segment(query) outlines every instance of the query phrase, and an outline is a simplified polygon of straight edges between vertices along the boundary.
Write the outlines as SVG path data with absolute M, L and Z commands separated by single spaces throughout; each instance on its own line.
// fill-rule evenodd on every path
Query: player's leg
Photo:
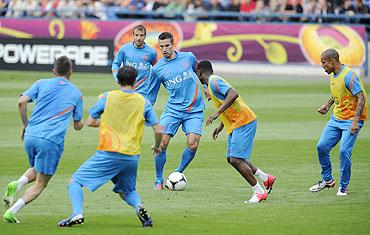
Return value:
M 340 145 L 340 151 L 339 149 L 340 155 L 340 186 L 339 186 L 337 195 L 342 196 L 343 196 L 347 195 L 348 189 L 348 185 L 350 181 L 351 173 L 351 168 L 352 160 L 351 162 L 352 151 L 359 132 L 353 135 L 350 134 L 350 127 L 348 126 L 349 127 L 344 130 L 343 129 Z
M 268 193 L 270 193 L 272 189 L 272 185 L 273 185 L 276 179 L 276 177 L 270 174 L 264 173 L 261 169 L 257 168 L 252 164 L 250 160 L 246 159 L 243 160 L 248 164 L 248 165 L 251 169 L 255 177 L 256 177 L 263 181 L 265 187 Z M 257 120 L 256 120 L 243 127 L 245 129 L 243 133 L 243 135 L 247 137 L 245 138 L 240 140 L 242 145 L 249 146 L 247 145 L 253 146 L 254 142 L 254 139 L 257 127 Z
M 171 138 L 171 135 L 165 134 L 162 135 L 161 145 L 163 148 L 159 155 L 155 157 L 155 163 L 156 175 L 154 188 L 157 190 L 159 190 L 163 189 L 163 176 L 164 166 L 166 162 L 166 150 Z
M 276 181 L 276 177 L 274 175 L 270 174 L 268 174 L 263 171 L 259 168 L 257 168 L 252 164 L 250 160 L 245 160 L 245 161 L 251 169 L 255 177 L 259 178 L 263 183 L 268 193 L 270 193 L 272 189 L 272 187 L 275 181 Z
M 197 134 L 193 133 L 188 133 L 187 136 L 187 146 L 183 152 L 181 161 L 179 165 L 175 171 L 178 172 L 183 172 L 193 159 L 195 156 L 198 146 L 201 136 Z
M 164 166 L 166 162 L 166 154 L 167 154 L 166 150 L 169 144 L 171 137 L 175 135 L 181 122 L 182 118 L 178 113 L 172 113 L 171 111 L 165 110 L 161 116 L 160 121 L 160 125 L 164 128 L 162 140 L 161 144 L 162 148 L 162 152 L 157 156 L 155 157 L 156 179 L 155 177 L 154 188 L 157 190 L 163 189 L 163 176 Z
M 27 137 L 24 140 L 24 147 L 29 159 L 29 163 L 31 167 L 16 181 L 13 181 L 8 184 L 5 192 L 4 195 L 3 199 L 5 207 L 8 208 L 14 203 L 17 192 L 26 184 L 32 182 L 36 179 L 36 172 L 33 167 L 34 165 L 34 161 L 37 153 L 36 148 L 37 150 L 37 138 Z
M 96 151 L 96 153 L 81 165 L 77 170 L 72 176 L 68 186 L 68 190 L 69 198 L 71 202 L 73 210 L 72 214 L 67 218 L 57 223 L 59 227 L 68 227 L 72 226 L 76 224 L 81 224 L 84 222 L 83 199 L 84 194 L 83 193 L 82 187 L 86 187 L 93 192 L 111 179 L 121 171 L 121 166 L 117 161 L 115 156 L 120 154 L 115 153 L 111 153 L 102 151 Z
M 33 166 L 37 174 L 35 184 L 28 188 L 24 194 L 22 198 L 18 199 L 16 203 L 5 212 L 4 217 L 5 220 L 11 223 L 14 222 L 15 214 L 24 206 L 38 197 L 47 185 L 50 179 L 54 174 L 56 170 L 63 151 L 63 146 L 54 143 L 48 140 L 40 138 L 32 138 L 31 142 L 35 152 L 31 155 L 29 155 L 29 161 L 32 168 Z
M 340 139 L 342 134 L 342 130 L 335 125 L 335 121 L 331 119 L 327 124 L 323 131 L 317 144 L 317 149 L 319 162 L 322 170 L 321 172 L 322 180 L 318 181 L 319 182 L 308 189 L 312 192 L 316 192 L 320 191 L 325 188 L 334 187 L 335 183 L 332 174 L 332 169 L 330 157 L 330 152 L 333 147 L 338 143 Z
M 182 159 L 179 165 L 175 171 L 178 172 L 183 172 L 193 159 L 195 156 L 200 140 L 202 132 L 203 114 L 203 112 L 198 112 L 196 113 L 188 114 L 184 119 L 182 123 L 182 128 L 185 133 L 186 133 L 187 137 L 187 146 L 183 152 L 182 157 Z
M 13 181 L 8 184 L 6 190 L 4 194 L 4 199 L 3 197 L 5 207 L 8 208 L 14 203 L 17 192 L 21 190 L 23 186 L 34 181 L 35 181 L 37 173 L 36 172 L 34 168 L 33 167 L 28 169 L 27 169 L 25 173 L 16 181 Z
M 264 190 L 256 179 L 252 171 L 257 169 L 248 161 L 250 158 L 252 152 L 256 130 L 257 124 L 257 120 L 237 128 L 235 128 L 232 133 L 228 137 L 228 161 L 243 177 L 249 183 L 252 188 L 254 193 L 251 199 L 245 202 L 248 203 L 257 203 L 261 201 L 266 199 L 268 193 Z
M 140 196 L 136 190 L 136 180 L 138 163 L 138 159 L 136 160 L 122 160 L 123 167 L 121 172 L 111 180 L 115 185 L 113 191 L 119 194 L 122 199 L 128 204 L 134 208 L 136 212 L 139 219 L 144 227 L 153 226 L 153 222 L 149 215 L 149 214 L 142 204 Z
M 47 185 L 52 176 L 53 175 L 46 175 L 41 173 L 37 173 L 36 181 L 35 182 L 32 186 L 28 188 L 22 197 L 15 202 L 13 206 L 8 209 L 5 213 L 3 217 L 7 222 L 12 223 L 19 223 L 15 216 L 19 210 L 32 201 L 38 197 Z

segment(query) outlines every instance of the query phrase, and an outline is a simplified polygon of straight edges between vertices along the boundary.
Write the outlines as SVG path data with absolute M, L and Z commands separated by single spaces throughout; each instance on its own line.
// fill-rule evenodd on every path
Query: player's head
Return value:
M 72 63 L 70 59 L 66 56 L 59 56 L 61 57 L 57 58 L 54 64 L 53 72 L 54 72 L 56 76 L 62 76 L 67 78 L 68 79 L 69 79 L 72 73 Z
M 174 42 L 174 40 L 173 35 L 169 32 L 163 32 L 159 35 L 158 39 L 158 43 L 162 54 L 166 59 L 170 59 L 173 58 L 174 52 L 173 46 Z
M 136 82 L 137 73 L 136 69 L 130 66 L 124 66 L 120 68 L 117 74 L 118 83 L 122 86 L 134 86 L 135 80 Z
M 144 43 L 146 36 L 146 28 L 142 25 L 138 25 L 134 27 L 132 33 L 133 31 L 133 37 L 134 43 L 137 47 L 141 47 L 145 44 Z
M 209 76 L 213 74 L 213 70 L 211 62 L 207 60 L 203 60 L 198 63 L 197 70 L 197 74 L 202 84 L 208 84 L 208 80 Z
M 321 63 L 326 73 L 330 74 L 335 71 L 337 67 L 341 65 L 339 58 L 339 54 L 336 50 L 331 48 L 332 49 L 328 49 L 321 53 Z

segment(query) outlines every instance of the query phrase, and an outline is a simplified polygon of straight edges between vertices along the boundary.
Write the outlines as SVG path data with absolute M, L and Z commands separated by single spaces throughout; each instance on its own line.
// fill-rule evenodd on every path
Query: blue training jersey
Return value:
M 117 74 L 119 69 L 121 65 L 125 65 L 133 67 L 137 70 L 138 74 L 135 85 L 135 91 L 142 95 L 146 98 L 149 88 L 152 65 L 154 65 L 157 59 L 157 54 L 155 50 L 146 44 L 145 43 L 143 48 L 138 48 L 134 46 L 134 43 L 127 43 L 121 47 L 119 51 L 115 57 L 112 63 L 112 71 L 115 81 L 117 81 Z
M 99 99 L 93 107 L 89 109 L 89 115 L 93 118 L 95 119 L 99 119 L 104 110 L 106 104 L 106 100 L 108 92 L 105 92 L 99 96 Z M 153 107 L 147 99 L 145 101 L 144 113 L 143 115 L 145 120 L 145 124 L 148 126 L 152 126 L 159 123 L 157 116 Z M 131 93 L 135 92 L 134 91 L 130 90 L 122 90 L 122 92 Z
M 202 94 L 201 95 L 200 83 L 195 71 L 196 71 L 197 63 L 196 57 L 190 52 L 174 52 L 176 55 L 175 59 L 167 60 L 163 58 L 157 62 L 153 69 L 151 83 L 148 98 L 154 106 L 160 86 L 161 82 L 167 90 L 169 94 L 168 101 L 165 109 L 183 112 L 190 112 L 188 113 L 203 111 L 205 107 Z
M 30 98 L 31 102 L 36 100 L 36 103 L 26 128 L 25 135 L 47 139 L 57 144 L 63 144 L 66 132 L 69 125 L 70 117 L 73 116 L 74 121 L 80 121 L 83 116 L 83 97 L 81 91 L 67 79 L 60 77 L 56 77 L 54 78 L 38 80 L 27 90 L 23 94 Z

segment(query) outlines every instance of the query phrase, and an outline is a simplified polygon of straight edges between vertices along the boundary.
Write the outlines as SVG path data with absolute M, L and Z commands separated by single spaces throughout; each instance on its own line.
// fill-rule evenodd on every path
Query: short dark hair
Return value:
M 213 70 L 211 62 L 207 60 L 202 60 L 204 61 L 200 61 L 198 64 L 198 65 L 197 69 L 200 70 L 201 73 L 207 72 L 211 72 L 209 73 L 213 74 Z
M 146 34 L 146 28 L 142 25 L 138 25 L 134 27 L 132 31 L 133 35 L 135 31 L 135 30 L 144 31 L 145 36 Z
M 122 86 L 127 86 L 125 85 L 133 86 L 136 80 L 137 74 L 137 73 L 136 69 L 130 66 L 124 66 L 120 68 L 117 74 L 118 83 Z
M 161 40 L 170 39 L 171 44 L 172 43 L 174 42 L 174 38 L 172 34 L 169 32 L 163 32 L 158 36 L 158 40 Z
M 59 75 L 64 76 L 71 72 L 72 70 L 72 63 L 70 59 L 66 56 L 59 56 L 61 57 L 57 58 L 54 64 L 54 68 L 56 73 Z
M 340 61 L 339 59 L 339 55 L 338 51 L 332 48 L 330 48 L 326 50 L 322 53 L 322 58 L 325 59 L 333 59 L 338 62 Z

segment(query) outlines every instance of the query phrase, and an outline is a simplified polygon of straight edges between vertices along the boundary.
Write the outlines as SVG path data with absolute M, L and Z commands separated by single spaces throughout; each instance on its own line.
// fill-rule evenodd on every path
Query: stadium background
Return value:
M 252 160 L 260 167 L 268 169 L 278 176 L 278 181 L 268 200 L 260 205 L 250 206 L 242 204 L 251 194 L 244 181 L 225 162 L 226 135 L 221 135 L 217 143 L 210 139 L 212 127 L 205 127 L 197 157 L 185 173 L 190 181 L 185 192 L 155 192 L 152 188 L 154 168 L 149 149 L 153 137 L 147 129 L 143 142 L 143 151 L 138 176 L 138 189 L 154 220 L 155 226 L 152 231 L 142 230 L 133 211 L 110 192 L 111 184 L 106 185 L 93 194 L 87 192 L 85 201 L 86 223 L 78 229 L 62 230 L 55 227 L 56 222 L 70 212 L 66 188 L 67 181 L 75 169 L 94 152 L 97 139 L 97 131 L 87 127 L 80 133 L 68 131 L 64 154 L 56 175 L 42 196 L 22 211 L 18 217 L 22 223 L 18 226 L 0 223 L 1 234 L 85 234 L 119 233 L 136 234 L 146 233 L 163 234 L 223 234 L 227 233 L 242 234 L 368 234 L 370 214 L 369 181 L 370 128 L 366 124 L 361 132 L 353 154 L 353 174 L 348 199 L 337 198 L 334 191 L 327 190 L 319 194 L 310 194 L 307 189 L 320 177 L 315 145 L 328 117 L 317 115 L 316 110 L 330 96 L 327 77 L 316 59 L 323 47 L 334 47 L 340 51 L 344 63 L 354 66 L 361 75 L 369 93 L 368 62 L 368 37 L 369 1 L 240 1 L 239 8 L 233 7 L 234 1 L 164 1 L 126 1 L 0 1 L 0 117 L 0 188 L 4 189 L 8 181 L 16 179 L 28 165 L 19 136 L 20 122 L 16 105 L 18 95 L 38 79 L 50 77 L 53 57 L 64 51 L 74 58 L 75 70 L 72 80 L 85 95 L 85 115 L 101 92 L 116 88 L 110 73 L 110 63 L 119 45 L 130 41 L 130 29 L 137 24 L 144 24 L 148 30 L 147 43 L 155 47 L 157 34 L 168 29 L 175 34 L 177 50 L 192 51 L 200 59 L 209 59 L 215 62 L 215 70 L 231 82 L 260 118 Z M 184 136 L 179 133 L 172 141 L 165 173 L 169 174 L 176 166 L 185 142 Z M 166 92 L 161 89 L 156 110 L 160 115 L 166 100 Z M 338 178 L 338 149 L 334 148 L 332 157 L 335 178 Z M 211 2 L 220 3 L 216 12 L 208 8 Z M 207 104 L 206 118 L 214 109 Z

